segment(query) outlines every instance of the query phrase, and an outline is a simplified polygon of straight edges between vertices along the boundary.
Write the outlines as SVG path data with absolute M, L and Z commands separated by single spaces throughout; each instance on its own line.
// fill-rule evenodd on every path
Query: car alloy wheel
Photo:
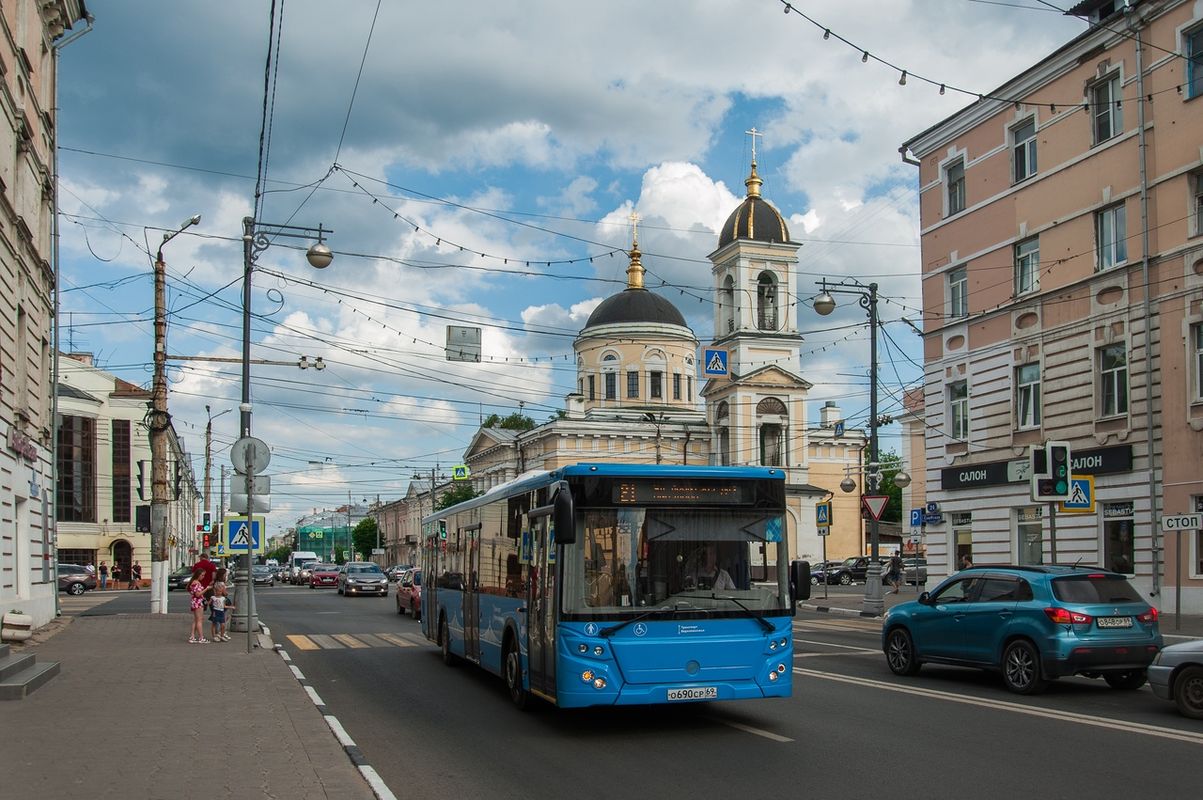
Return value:
M 1197 666 L 1189 666 L 1181 671 L 1175 680 L 1173 686 L 1173 696 L 1179 712 L 1186 717 L 1194 719 L 1203 719 L 1203 667 Z
M 842 585 L 851 585 L 853 581 L 851 575 L 848 573 L 844 573 L 839 576 L 839 583 Z
M 1047 683 L 1041 674 L 1039 654 L 1034 645 L 1028 641 L 1020 639 L 1010 643 L 1004 651 L 1002 669 L 1004 683 L 1007 689 L 1018 694 L 1033 694 L 1042 690 Z
M 912 637 L 906 629 L 901 627 L 895 627 L 888 635 L 886 645 L 886 653 L 887 663 L 893 673 L 902 676 L 911 676 L 918 672 L 920 664 L 916 656 Z
M 1133 669 L 1135 670 L 1112 671 L 1104 673 L 1104 679 L 1111 688 L 1121 690 L 1135 690 L 1144 685 L 1147 679 L 1147 671 L 1143 669 Z
M 810 579 L 811 586 L 812 585 L 818 585 L 819 581 L 818 577 L 812 575 Z
M 77 582 L 69 585 L 66 591 L 71 595 L 77 596 L 85 594 L 86 586 L 82 583 Z

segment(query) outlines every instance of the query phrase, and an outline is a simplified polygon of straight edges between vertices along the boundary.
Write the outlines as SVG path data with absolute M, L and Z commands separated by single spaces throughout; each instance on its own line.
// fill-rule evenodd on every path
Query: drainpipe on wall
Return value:
M 1129 25 L 1134 37 L 1138 92 L 1138 138 L 1142 240 L 1142 273 L 1145 377 L 1146 428 L 1148 492 L 1150 505 L 1150 542 L 1152 565 L 1152 583 L 1150 595 L 1159 595 L 1161 580 L 1161 543 L 1159 533 L 1156 484 L 1155 476 L 1156 470 L 1153 411 L 1153 350 L 1150 272 L 1150 232 L 1148 216 L 1147 144 L 1146 137 L 1146 95 L 1144 77 L 1143 44 L 1140 32 L 1141 19 L 1129 9 Z

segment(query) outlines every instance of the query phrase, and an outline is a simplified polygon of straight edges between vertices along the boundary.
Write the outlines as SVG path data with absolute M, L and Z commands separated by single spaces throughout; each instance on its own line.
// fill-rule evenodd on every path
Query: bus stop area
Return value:
M 61 673 L 23 699 L 0 703 L 0 739 L 5 742 L 0 762 L 5 797 L 109 797 L 236 798 L 253 797 L 373 799 L 375 794 L 306 692 L 264 635 L 250 654 L 242 634 L 225 643 L 189 644 L 189 616 L 176 613 L 63 616 L 19 648 L 36 656 L 38 662 L 60 662 Z

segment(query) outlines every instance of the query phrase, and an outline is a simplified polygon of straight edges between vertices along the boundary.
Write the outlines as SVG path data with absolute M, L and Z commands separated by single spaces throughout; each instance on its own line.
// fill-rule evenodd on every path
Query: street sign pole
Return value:
M 1050 525 L 1050 564 L 1056 565 L 1057 561 L 1056 519 L 1056 503 L 1051 501 L 1048 504 L 1049 509 Z
M 254 447 L 249 447 L 245 450 L 244 472 L 247 500 L 247 509 L 246 514 L 251 541 L 248 545 L 245 558 L 245 576 L 247 591 L 246 627 L 247 631 L 247 654 L 253 652 L 253 639 L 257 625 L 252 567 L 254 550 L 254 479 L 256 471 L 253 467 L 254 453 Z M 265 531 L 260 529 L 260 537 L 264 537 Z

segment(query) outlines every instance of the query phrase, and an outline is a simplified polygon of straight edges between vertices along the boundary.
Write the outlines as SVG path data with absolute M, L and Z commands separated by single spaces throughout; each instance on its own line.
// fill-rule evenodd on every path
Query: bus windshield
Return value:
M 632 612 L 644 613 L 653 608 L 763 613 L 789 611 L 787 555 L 783 540 L 784 522 L 780 512 L 748 509 L 607 508 L 578 511 L 578 543 L 564 548 L 562 611 L 567 614 L 628 616 Z

